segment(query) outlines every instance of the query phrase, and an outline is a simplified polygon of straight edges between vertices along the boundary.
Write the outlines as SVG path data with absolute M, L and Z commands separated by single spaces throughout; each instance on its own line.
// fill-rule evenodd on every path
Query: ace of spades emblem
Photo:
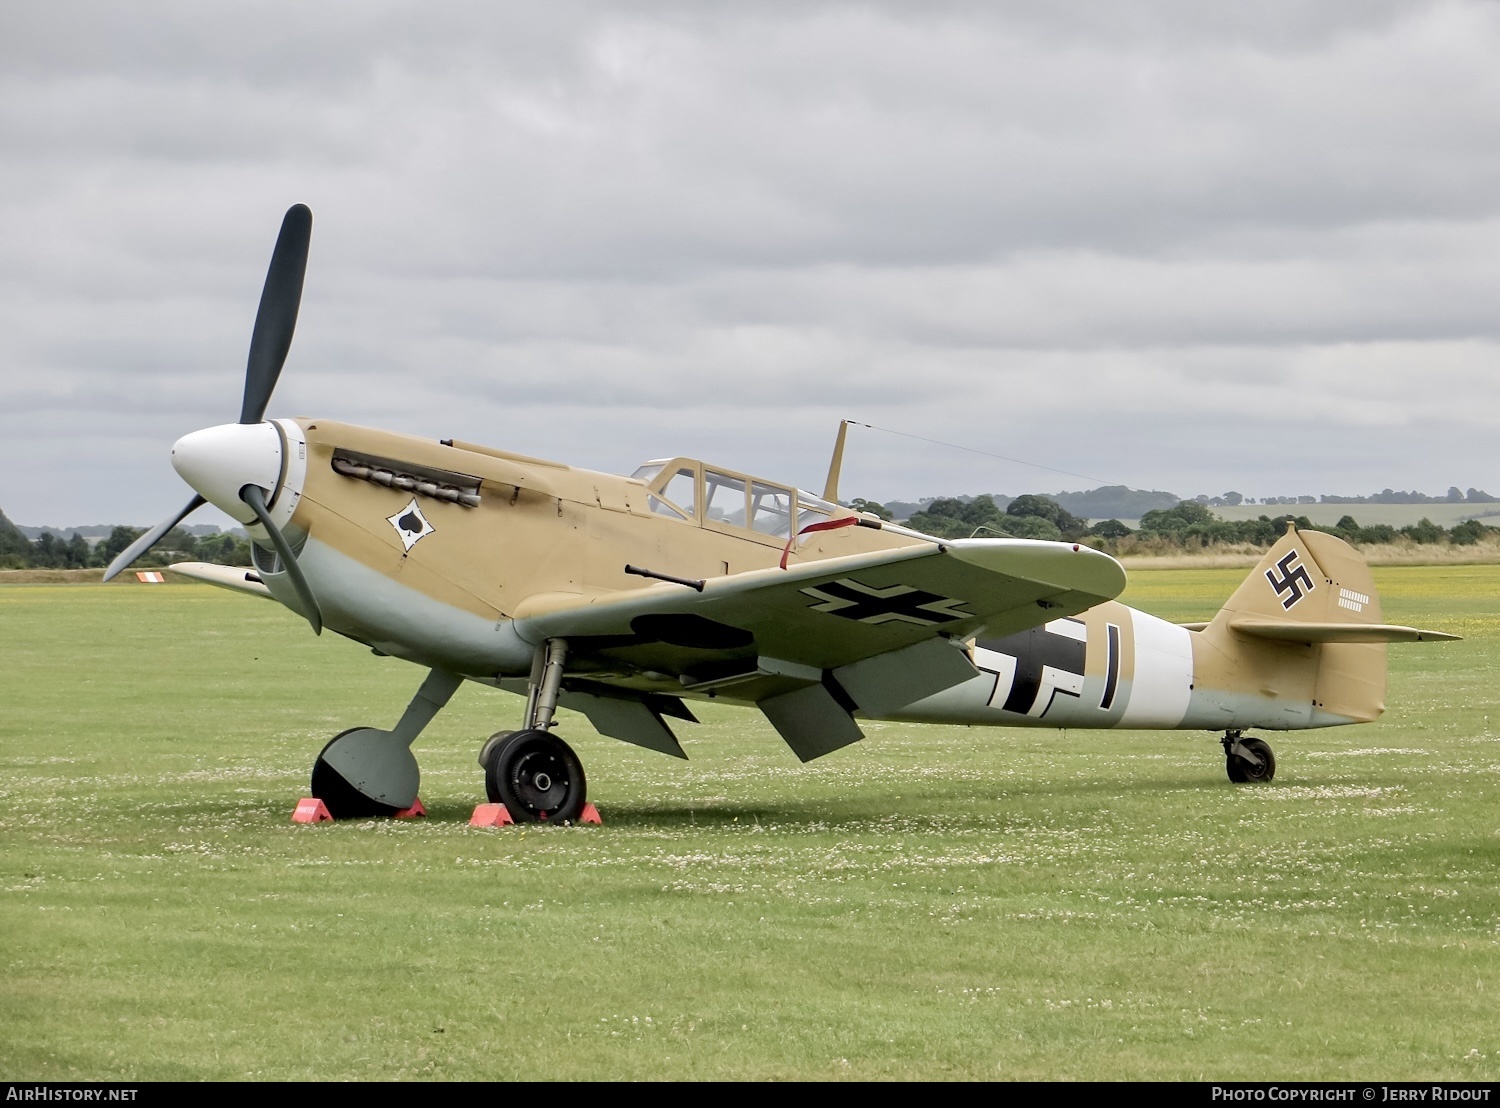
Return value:
M 412 498 L 408 506 L 386 519 L 394 527 L 408 552 L 420 540 L 430 534 L 434 533 L 435 529 L 422 512 L 416 499 Z

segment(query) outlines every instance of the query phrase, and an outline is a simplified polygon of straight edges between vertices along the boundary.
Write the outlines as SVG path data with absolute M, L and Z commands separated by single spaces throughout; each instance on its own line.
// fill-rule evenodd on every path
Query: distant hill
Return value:
M 69 527 L 12 525 L 28 540 L 34 541 L 44 534 L 51 534 L 60 539 L 69 539 L 76 532 L 92 545 L 108 537 L 117 525 L 116 524 Z M 219 525 L 209 524 L 181 526 L 182 530 L 196 538 L 221 533 Z
M 1037 494 L 1052 500 L 1070 514 L 1090 520 L 1119 519 L 1138 519 L 1147 511 L 1172 509 L 1183 499 L 1173 493 L 1157 490 L 1133 490 L 1120 484 L 1086 491 Z M 929 497 L 917 502 L 882 502 L 899 521 L 925 509 L 937 497 Z M 1016 498 L 1003 494 L 988 494 L 1002 512 Z M 951 498 L 967 503 L 976 498 L 972 496 L 959 496 Z
M 1315 521 L 1330 524 L 1350 512 L 1362 523 L 1379 522 L 1402 526 L 1415 523 L 1422 515 L 1448 525 L 1465 519 L 1496 517 L 1500 499 L 1479 488 L 1463 490 L 1453 487 L 1443 496 L 1387 489 L 1366 497 L 1330 495 L 1245 498 L 1237 493 L 1194 497 L 1226 520 L 1253 519 L 1264 513 L 1274 516 L 1292 506 Z M 1120 484 L 1077 492 L 1040 493 L 1074 516 L 1097 522 L 1107 519 L 1121 520 L 1132 526 L 1148 511 L 1171 509 L 1185 498 L 1162 490 L 1134 490 Z M 896 520 L 906 520 L 941 497 L 928 497 L 916 502 L 883 501 Z M 1015 498 L 1005 494 L 989 494 L 1003 512 Z M 976 497 L 961 495 L 948 497 L 967 504 Z
M 1140 518 L 1147 511 L 1170 510 L 1183 499 L 1176 494 L 1159 490 L 1134 490 L 1122 485 L 1113 485 L 1082 492 L 1064 492 L 1047 495 L 1072 515 L 1093 520 Z

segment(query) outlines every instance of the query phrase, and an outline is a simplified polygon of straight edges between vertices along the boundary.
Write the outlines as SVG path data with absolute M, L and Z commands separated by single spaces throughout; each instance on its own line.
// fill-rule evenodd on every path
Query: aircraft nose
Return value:
M 226 424 L 193 432 L 179 439 L 172 448 L 172 464 L 182 478 L 209 502 L 242 523 L 254 523 L 256 516 L 240 497 L 240 491 L 247 485 L 254 484 L 266 490 L 268 500 L 277 491 L 283 470 L 283 439 L 271 422 L 252 424 Z

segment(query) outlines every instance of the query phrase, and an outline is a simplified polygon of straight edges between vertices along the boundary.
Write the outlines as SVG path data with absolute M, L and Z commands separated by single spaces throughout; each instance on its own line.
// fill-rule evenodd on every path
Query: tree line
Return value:
M 0 569 L 65 569 L 104 568 L 145 530 L 117 525 L 107 537 L 92 545 L 76 531 L 67 540 L 47 531 L 33 541 L 28 538 L 0 511 Z M 249 542 L 228 532 L 196 537 L 180 528 L 175 528 L 135 564 L 141 568 L 163 567 L 177 561 L 200 561 L 231 565 L 249 565 L 251 556 Z
M 1258 503 L 1268 505 L 1325 504 L 1414 504 L 1421 503 L 1440 504 L 1473 503 L 1494 504 L 1498 499 L 1484 490 L 1471 487 L 1466 492 L 1453 485 L 1444 496 L 1434 496 L 1414 491 L 1406 491 L 1387 489 L 1369 496 L 1325 495 L 1272 496 L 1259 499 L 1245 497 L 1237 491 L 1226 492 L 1216 497 L 1201 495 L 1195 498 L 1200 503 L 1215 507 Z
M 1327 531 L 1357 546 L 1395 543 L 1471 545 L 1487 538 L 1500 537 L 1500 529 L 1470 519 L 1447 529 L 1425 518 L 1414 524 L 1398 528 L 1384 524 L 1362 526 L 1349 514 L 1330 527 L 1315 525 L 1304 516 L 1289 514 L 1246 520 L 1220 520 L 1207 505 L 1195 500 L 1182 500 L 1175 507 L 1144 512 L 1135 530 L 1112 518 L 1094 524 L 1068 512 L 1050 497 L 1029 494 L 1010 501 L 1003 510 L 987 495 L 966 501 L 955 498 L 938 498 L 906 520 L 907 526 L 938 537 L 959 538 L 992 536 L 1084 542 L 1111 553 L 1151 552 L 1175 549 L 1197 550 L 1216 545 L 1248 545 L 1267 549 L 1283 535 L 1289 519 L 1300 529 Z M 878 503 L 856 499 L 850 506 L 890 519 L 892 514 Z

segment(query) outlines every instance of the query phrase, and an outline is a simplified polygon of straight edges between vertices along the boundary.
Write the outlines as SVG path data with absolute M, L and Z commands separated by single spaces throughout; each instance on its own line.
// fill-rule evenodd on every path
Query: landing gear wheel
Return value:
M 1274 778 L 1276 763 L 1271 747 L 1263 741 L 1255 738 L 1240 738 L 1238 744 L 1261 760 L 1259 764 L 1235 754 L 1226 742 L 1226 770 L 1231 783 L 1268 783 Z
M 478 765 L 487 770 L 492 756 L 497 747 L 510 737 L 517 733 L 512 730 L 501 730 L 492 734 L 482 746 L 478 756 Z M 487 797 L 490 803 L 502 803 L 497 790 L 491 785 L 490 776 L 487 771 L 486 776 L 486 783 Z
M 553 822 L 575 822 L 583 812 L 586 796 L 586 780 L 581 762 L 566 743 L 545 731 L 524 729 L 489 747 L 485 764 L 486 792 L 492 802 L 503 803 L 516 822 L 542 821 Z
M 399 809 L 392 805 L 381 803 L 358 790 L 337 770 L 330 765 L 323 756 L 340 738 L 362 729 L 355 728 L 339 733 L 326 744 L 315 763 L 311 775 L 311 794 L 322 801 L 335 820 L 393 816 Z

